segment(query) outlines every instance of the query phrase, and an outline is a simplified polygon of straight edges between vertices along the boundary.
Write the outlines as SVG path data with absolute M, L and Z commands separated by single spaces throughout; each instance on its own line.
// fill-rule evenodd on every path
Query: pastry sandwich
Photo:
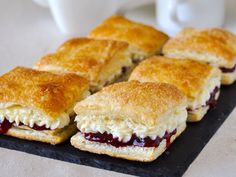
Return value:
M 93 92 L 100 90 L 104 86 L 110 84 L 114 82 L 122 76 L 126 75 L 133 66 L 129 49 L 128 43 L 109 40 L 100 40 L 84 38 L 77 38 L 68 41 L 61 45 L 58 49 L 55 54 L 50 54 L 44 57 L 35 64 L 34 68 L 38 70 L 49 71 L 58 73 L 59 72 L 74 73 L 80 76 L 87 78 L 90 82 L 90 90 Z
M 167 42 L 163 49 L 164 56 L 175 58 L 182 59 L 190 58 L 194 60 L 205 62 L 210 64 L 221 69 L 222 73 L 222 79 L 221 83 L 225 85 L 232 84 L 236 79 L 236 35 L 228 31 L 221 29 L 215 28 L 202 30 L 198 29 L 190 28 L 185 28 L 175 37 Z
M 74 113 L 73 108 L 77 102 L 85 98 L 88 94 L 89 85 L 87 80 L 74 74 L 66 74 L 58 75 L 47 72 L 39 71 L 22 67 L 18 67 L 0 77 L 0 134 L 3 134 L 23 139 L 39 141 L 54 144 L 60 143 L 66 140 L 76 132 L 76 126 L 74 122 L 75 113 Z
M 185 130 L 187 117 L 186 104 L 187 104 L 185 96 L 174 86 L 162 83 L 141 83 L 137 81 L 133 81 L 131 82 L 123 82 L 111 85 L 102 89 L 102 90 L 84 100 L 76 105 L 74 109 L 77 115 L 75 119 L 77 123 L 78 133 L 71 138 L 72 145 L 81 150 L 101 154 L 109 155 L 115 157 L 138 161 L 142 161 L 146 162 L 154 160 L 163 153 L 170 144 Z
M 140 23 L 137 23 L 127 19 L 125 17 L 119 16 L 115 16 L 115 15 L 110 17 L 93 30 L 91 32 L 88 36 L 92 38 L 107 39 L 122 41 L 129 43 L 131 48 L 132 56 L 134 62 L 137 62 L 148 57 L 152 55 L 159 54 L 161 51 L 162 47 L 167 40 L 168 40 L 168 36 L 162 32 L 150 26 L 145 25 Z
M 217 68 L 211 66 L 207 64 L 191 60 L 183 60 L 173 59 L 161 56 L 157 57 L 157 56 L 145 60 L 138 65 L 131 74 L 129 80 L 137 80 L 141 82 L 159 82 L 166 83 L 174 85 L 186 95 L 188 102 L 188 121 L 193 122 L 200 121 L 206 113 L 210 107 L 214 107 L 216 103 L 219 96 L 220 90 L 221 71 Z

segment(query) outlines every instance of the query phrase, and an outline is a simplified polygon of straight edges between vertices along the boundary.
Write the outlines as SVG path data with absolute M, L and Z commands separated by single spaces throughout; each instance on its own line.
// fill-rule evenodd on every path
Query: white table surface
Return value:
M 29 0 L 0 0 L 0 75 L 19 65 L 30 67 L 43 55 L 54 51 L 56 47 L 69 37 L 61 34 L 56 27 L 54 22 L 48 10 L 37 6 Z M 85 177 L 128 176 L 123 174 L 69 163 L 28 154 L 21 152 L 0 148 L 0 176 L 9 177 L 14 176 L 18 177 L 39 176 L 48 176 L 52 177 L 63 176 L 85 176 Z M 222 177 L 236 177 L 236 108 L 231 115 L 206 146 L 184 175 L 186 177 Z M 127 14 L 127 16 L 133 19 L 139 20 L 155 26 L 154 14 L 154 7 L 149 6 L 138 9 Z M 236 0 L 228 0 L 225 27 L 236 32 Z

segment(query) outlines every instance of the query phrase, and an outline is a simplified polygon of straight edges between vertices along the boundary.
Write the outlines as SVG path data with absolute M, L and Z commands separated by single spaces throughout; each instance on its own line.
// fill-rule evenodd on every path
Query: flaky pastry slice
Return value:
M 207 112 L 209 108 L 215 106 L 220 93 L 220 89 L 221 71 L 218 69 L 207 64 L 199 62 L 192 60 L 182 60 L 174 59 L 160 56 L 150 58 L 140 63 L 134 70 L 131 74 L 129 80 L 137 80 L 141 82 L 147 82 L 168 83 L 174 85 L 186 95 L 188 102 L 188 121 L 193 122 L 200 121 L 204 116 Z
M 54 54 L 50 54 L 45 56 L 41 59 L 35 64 L 34 69 L 59 73 L 74 73 L 80 76 L 84 77 L 89 80 L 90 84 L 90 90 L 93 92 L 100 90 L 103 86 L 108 85 L 116 81 L 125 75 L 130 71 L 133 66 L 131 59 L 131 56 L 128 43 L 109 40 L 100 40 L 84 38 L 76 38 L 68 41 L 61 45 Z
M 158 83 L 142 83 L 135 81 L 130 82 L 123 82 L 111 85 L 102 89 L 102 90 L 82 101 L 75 106 L 76 118 L 78 133 L 71 138 L 72 145 L 81 150 L 101 154 L 105 154 L 114 157 L 122 158 L 131 160 L 148 162 L 154 160 L 163 153 L 170 144 L 185 130 L 187 117 L 186 104 L 186 98 L 176 87 L 168 84 Z
M 132 57 L 134 62 L 137 62 L 146 58 L 153 55 L 158 54 L 160 53 L 164 44 L 169 38 L 166 34 L 158 30 L 153 27 L 132 21 L 126 18 L 121 16 L 113 15 L 107 19 L 94 29 L 93 29 L 89 35 L 90 38 L 107 39 L 113 40 L 122 41 L 129 43 L 131 48 Z
M 225 85 L 229 85 L 233 83 L 236 79 L 236 35 L 226 30 L 217 28 L 201 29 L 185 28 L 178 34 L 173 38 L 168 41 L 164 47 L 163 50 L 164 55 L 168 57 L 180 59 L 190 59 L 199 61 L 207 63 L 219 68 L 222 72 L 222 78 L 221 83 Z
M 75 115 L 73 110 L 74 104 L 85 98 L 90 93 L 88 92 L 89 86 L 87 80 L 74 74 L 62 74 L 58 75 L 42 71 L 38 71 L 31 69 L 22 67 L 18 67 L 0 77 L 0 134 L 8 135 L 23 139 L 39 141 L 54 144 L 60 143 L 66 140 L 76 132 L 76 126 L 74 122 L 74 117 Z

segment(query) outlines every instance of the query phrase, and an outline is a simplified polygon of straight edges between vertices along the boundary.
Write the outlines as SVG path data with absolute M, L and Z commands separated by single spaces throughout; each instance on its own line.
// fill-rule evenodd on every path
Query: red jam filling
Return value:
M 28 127 L 30 128 L 38 131 L 51 130 L 50 128 L 46 128 L 46 126 L 45 125 L 41 126 L 39 126 L 36 124 L 34 124 L 33 127 Z M 25 125 L 22 123 L 18 124 L 21 125 Z
M 211 108 L 212 108 L 216 107 L 217 103 L 217 99 L 215 98 L 217 93 L 219 92 L 220 88 L 219 87 L 215 87 L 215 88 L 211 94 L 210 95 L 210 99 L 206 102 L 206 106 L 207 105 Z
M 211 92 L 210 97 L 208 101 L 206 101 L 206 105 L 205 105 L 201 107 L 209 106 L 210 108 L 214 108 L 217 104 L 217 99 L 215 98 L 217 93 L 219 92 L 220 88 L 219 87 L 215 87 L 215 89 Z M 188 108 L 187 111 L 191 111 L 190 112 L 194 110 Z
M 170 132 L 165 132 L 165 134 L 162 138 L 158 137 L 155 137 L 157 138 L 153 140 L 149 137 L 141 138 L 136 136 L 136 134 L 133 134 L 131 138 L 128 142 L 125 142 L 119 141 L 117 137 L 113 137 L 113 135 L 106 132 L 102 133 L 104 134 L 97 132 L 99 133 L 83 133 L 84 136 L 86 140 L 92 141 L 96 142 L 109 144 L 116 147 L 116 148 L 121 147 L 131 146 L 146 147 L 158 147 L 162 140 L 166 139 L 166 147 L 170 147 L 169 146 L 171 143 L 171 137 L 177 133 L 176 128 L 173 132 L 169 133 Z
M 0 123 L 0 134 L 4 134 L 7 133 L 8 130 L 12 127 L 12 123 L 11 123 L 6 119 L 4 119 L 4 121 Z
M 4 134 L 8 132 L 7 131 L 13 126 L 13 123 L 11 123 L 6 119 L 4 119 L 4 121 L 0 123 L 0 134 Z M 30 127 L 32 129 L 39 131 L 47 130 L 51 130 L 50 128 L 46 128 L 46 127 L 45 125 L 41 126 L 39 126 L 35 124 L 34 125 L 32 128 Z M 21 125 L 25 125 L 22 123 L 18 124 Z
M 220 68 L 223 73 L 231 73 L 235 71 L 236 69 L 236 64 L 235 66 L 231 68 L 221 67 Z
M 124 74 L 128 71 L 128 67 L 122 67 L 121 72 L 122 70 L 122 74 Z

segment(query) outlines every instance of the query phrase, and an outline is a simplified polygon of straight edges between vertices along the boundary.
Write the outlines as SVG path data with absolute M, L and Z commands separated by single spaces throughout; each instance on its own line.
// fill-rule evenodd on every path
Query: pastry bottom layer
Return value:
M 204 106 L 206 107 L 202 107 L 198 109 L 192 111 L 188 111 L 188 116 L 187 121 L 190 122 L 198 122 L 202 120 L 205 114 L 206 114 L 210 107 L 208 106 Z
M 234 83 L 236 79 L 236 70 L 232 71 L 234 72 L 228 73 L 222 73 L 221 84 L 225 85 L 229 85 Z
M 37 141 L 39 141 L 52 144 L 53 145 L 58 144 L 63 142 L 69 138 L 77 132 L 77 128 L 75 123 L 71 123 L 71 124 L 61 129 L 55 130 L 37 131 L 38 130 L 28 129 L 23 129 L 19 127 L 13 127 L 9 129 L 5 135 L 7 135 L 22 139 Z
M 202 120 L 204 116 L 210 108 L 211 107 L 211 103 L 210 105 L 207 105 L 199 108 L 195 110 L 194 110 L 189 111 L 188 109 L 188 115 L 187 122 L 198 122 Z M 220 89 L 219 91 L 215 93 L 215 95 L 214 100 L 218 100 L 220 93 Z M 213 103 L 213 107 L 215 106 Z
M 111 145 L 104 143 L 95 142 L 87 140 L 83 137 L 85 136 L 79 132 L 71 138 L 71 144 L 75 147 L 81 150 L 99 154 L 105 154 L 114 157 L 126 159 L 136 161 L 149 162 L 153 161 L 159 156 L 166 150 L 166 144 L 167 144 L 165 139 L 161 141 L 158 147 L 143 147 L 131 146 L 121 147 L 117 148 Z M 186 127 L 186 123 L 185 122 L 175 129 L 177 130 L 176 134 L 171 137 L 171 143 L 184 131 Z
M 117 148 L 122 147 L 130 146 L 147 147 L 158 147 L 161 141 L 164 139 L 166 140 L 167 148 L 170 144 L 170 140 L 172 136 L 176 134 L 176 129 L 171 132 L 168 132 L 166 131 L 163 137 L 158 137 L 158 136 L 154 139 L 152 139 L 149 137 L 142 138 L 137 136 L 136 134 L 132 134 L 132 135 L 129 141 L 125 142 L 121 141 L 120 142 L 118 137 L 113 137 L 113 135 L 106 132 L 102 133 L 99 132 L 95 133 L 82 133 L 85 139 L 87 140 L 96 142 L 109 144 Z

